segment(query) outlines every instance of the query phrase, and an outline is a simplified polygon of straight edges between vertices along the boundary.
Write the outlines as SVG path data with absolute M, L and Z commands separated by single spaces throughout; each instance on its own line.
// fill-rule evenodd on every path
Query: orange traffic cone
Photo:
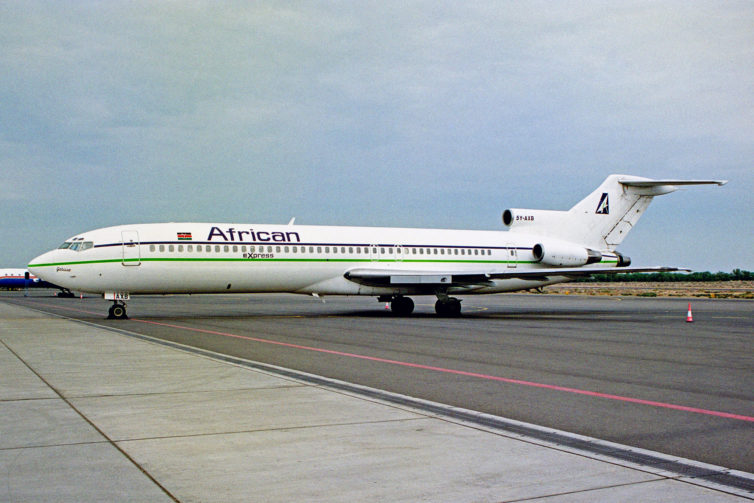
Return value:
M 690 303 L 688 305 L 688 311 L 687 315 L 686 322 L 693 322 L 693 320 L 691 308 Z

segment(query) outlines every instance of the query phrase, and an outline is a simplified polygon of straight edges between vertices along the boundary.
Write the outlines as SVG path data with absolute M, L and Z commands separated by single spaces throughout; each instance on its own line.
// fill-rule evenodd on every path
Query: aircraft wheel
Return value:
M 108 319 L 128 319 L 126 310 L 126 306 L 122 304 L 115 304 L 110 307 L 109 312 Z
M 391 310 L 395 315 L 402 316 L 410 315 L 413 311 L 415 306 L 413 300 L 407 297 L 400 296 L 394 298 L 391 303 Z
M 449 298 L 446 300 L 438 300 L 435 305 L 435 309 L 437 314 L 441 316 L 453 317 L 457 317 L 461 315 L 461 301 L 456 298 Z

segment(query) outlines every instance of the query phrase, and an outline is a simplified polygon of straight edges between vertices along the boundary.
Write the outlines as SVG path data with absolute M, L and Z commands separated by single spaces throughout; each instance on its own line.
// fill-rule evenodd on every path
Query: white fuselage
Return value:
M 344 276 L 348 271 L 361 268 L 401 271 L 504 271 L 544 267 L 536 262 L 531 250 L 541 237 L 512 232 L 492 231 L 281 225 L 190 223 L 164 223 L 116 226 L 86 232 L 67 240 L 62 247 L 37 257 L 28 265 L 31 271 L 45 280 L 72 290 L 95 293 L 126 292 L 133 294 L 168 293 L 232 293 L 281 292 L 327 295 L 384 295 L 433 294 L 437 288 L 418 285 L 366 285 L 351 281 Z M 544 279 L 494 279 L 478 284 L 447 288 L 447 293 L 493 293 L 525 289 L 565 281 L 569 278 L 551 276 Z M 617 266 L 618 256 L 606 250 L 597 266 Z

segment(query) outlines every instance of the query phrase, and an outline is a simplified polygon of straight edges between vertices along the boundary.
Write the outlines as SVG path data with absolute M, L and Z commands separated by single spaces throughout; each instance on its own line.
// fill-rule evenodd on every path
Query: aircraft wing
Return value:
M 690 271 L 689 269 L 660 266 L 652 267 L 627 267 L 589 268 L 585 267 L 567 268 L 515 269 L 477 271 L 414 271 L 368 268 L 359 268 L 350 270 L 345 273 L 345 278 L 356 283 L 372 286 L 436 287 L 462 286 L 483 285 L 494 279 L 527 279 L 539 281 L 547 281 L 552 278 L 559 277 L 575 278 L 589 276 L 595 274 L 610 274 L 644 272 L 657 272 Z

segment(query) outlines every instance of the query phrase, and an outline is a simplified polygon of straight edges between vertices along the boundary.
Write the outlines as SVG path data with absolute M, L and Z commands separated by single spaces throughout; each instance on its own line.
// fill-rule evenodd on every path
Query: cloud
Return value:
M 748 2 L 513 3 L 373 2 L 351 3 L 206 2 L 4 3 L 0 6 L 0 115 L 7 126 L 0 131 L 0 167 L 60 218 L 85 228 L 128 220 L 286 220 L 294 213 L 308 223 L 406 225 L 498 228 L 500 211 L 508 206 L 566 209 L 612 171 L 648 176 L 729 177 L 744 189 L 735 203 L 750 210 L 754 176 L 749 166 L 754 153 L 754 7 Z M 4 190 L 0 201 L 19 200 L 18 192 Z M 86 214 L 66 201 L 84 201 Z M 729 227 L 740 228 L 745 223 L 734 218 Z

